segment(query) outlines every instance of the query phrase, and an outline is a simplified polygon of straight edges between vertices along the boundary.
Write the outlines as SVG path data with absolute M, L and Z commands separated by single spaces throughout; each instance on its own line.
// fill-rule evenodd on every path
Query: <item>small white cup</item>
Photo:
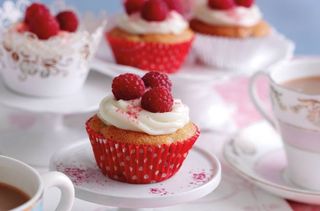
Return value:
M 262 115 L 281 135 L 286 153 L 288 165 L 286 170 L 291 181 L 298 186 L 313 190 L 320 190 L 320 170 L 319 166 L 320 162 L 320 95 L 312 95 L 299 92 L 286 88 L 282 85 L 284 82 L 296 79 L 315 76 L 320 78 L 320 59 L 297 59 L 279 65 L 271 69 L 269 73 L 262 72 L 258 72 L 252 76 L 249 86 L 251 99 L 257 109 Z M 274 115 L 270 115 L 259 98 L 255 86 L 256 81 L 260 76 L 268 77 L 270 89 L 270 99 Z
M 20 161 L 10 158 L 4 156 L 0 156 L 0 182 L 13 186 L 24 192 L 30 196 L 30 200 L 29 200 L 20 206 L 13 209 L 12 211 L 43 211 L 43 195 L 45 190 L 51 187 L 58 187 L 61 191 L 61 198 L 57 208 L 55 209 L 58 211 L 67 211 L 71 210 L 73 204 L 74 198 L 74 190 L 73 185 L 69 178 L 63 174 L 59 172 L 50 172 L 40 176 L 36 170 Z

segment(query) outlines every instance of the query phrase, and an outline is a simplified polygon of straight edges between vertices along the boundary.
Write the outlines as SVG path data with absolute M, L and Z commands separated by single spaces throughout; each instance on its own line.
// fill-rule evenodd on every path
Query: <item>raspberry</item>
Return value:
M 53 17 L 49 14 L 45 14 L 39 15 L 40 14 L 36 15 L 36 18 L 31 19 L 29 22 L 29 28 L 32 33 L 36 34 L 39 39 L 43 39 L 44 40 L 56 35 L 59 33 L 59 25 L 55 18 Z
M 162 21 L 166 19 L 168 15 L 169 11 L 167 4 L 162 0 L 149 0 L 144 4 L 142 8 L 141 13 L 142 18 L 148 21 Z
M 63 11 L 57 14 L 56 18 L 60 26 L 60 29 L 66 31 L 71 32 L 75 32 L 77 30 L 78 26 L 78 19 L 75 13 L 72 11 L 66 10 L 68 11 Z
M 179 13 L 182 14 L 184 13 L 184 9 L 183 5 L 182 0 L 165 0 L 166 4 L 167 4 L 169 9 L 172 10 L 174 10 Z
M 235 0 L 237 4 L 237 5 L 250 8 L 254 3 L 254 0 Z
M 146 1 L 147 0 L 126 0 L 124 4 L 125 8 L 127 14 L 130 15 L 136 12 L 140 12 L 142 8 Z
M 43 4 L 39 3 L 32 3 L 31 5 L 27 7 L 25 14 L 24 22 L 28 24 L 33 20 L 31 19 L 35 19 L 38 15 L 42 16 L 43 15 L 49 15 L 50 13 L 49 9 Z
M 112 92 L 116 99 L 118 100 L 122 99 L 123 100 L 130 100 L 135 99 L 140 97 L 144 94 L 145 90 L 145 86 L 143 80 L 137 75 L 129 73 L 125 73 L 118 76 L 113 79 L 112 84 Z
M 147 72 L 142 78 L 146 87 L 150 87 L 153 88 L 157 87 L 162 86 L 166 88 L 171 92 L 172 84 L 168 76 L 168 75 L 162 73 L 156 72 Z
M 235 3 L 234 0 L 209 0 L 208 3 L 210 8 L 220 10 L 226 10 L 231 9 L 235 7 Z
M 153 88 L 148 91 L 142 96 L 141 103 L 142 108 L 148 111 L 155 113 L 160 113 L 169 112 L 172 110 L 173 102 L 173 98 L 171 93 L 167 88 L 163 87 L 157 87 Z

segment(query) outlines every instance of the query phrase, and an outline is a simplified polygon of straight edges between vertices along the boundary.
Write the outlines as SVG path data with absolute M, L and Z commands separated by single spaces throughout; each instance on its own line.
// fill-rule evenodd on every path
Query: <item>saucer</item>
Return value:
M 238 174 L 259 187 L 275 195 L 298 202 L 314 204 L 320 205 L 320 191 L 309 190 L 292 184 L 287 176 L 286 171 L 287 162 L 284 149 L 283 149 L 281 137 L 276 132 L 267 122 L 258 122 L 240 131 L 233 140 L 229 141 L 224 147 L 224 158 L 229 164 Z
M 81 142 L 70 146 L 59 151 L 53 156 L 50 162 L 50 170 L 56 170 L 64 173 L 72 180 L 75 187 L 76 197 L 87 201 L 109 206 L 129 208 L 150 208 L 174 205 L 187 202 L 198 199 L 208 194 L 217 188 L 221 180 L 221 169 L 219 161 L 213 156 L 197 147 L 193 147 L 181 168 L 175 175 L 167 180 L 158 183 L 138 185 L 125 183 L 112 180 L 102 174 L 98 168 L 95 161 L 89 140 L 82 140 Z

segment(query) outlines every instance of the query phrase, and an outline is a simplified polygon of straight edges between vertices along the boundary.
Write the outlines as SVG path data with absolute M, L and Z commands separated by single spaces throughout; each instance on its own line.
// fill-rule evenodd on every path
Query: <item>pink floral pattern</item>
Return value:
M 219 85 L 215 87 L 215 88 L 228 103 L 231 103 L 237 106 L 237 110 L 234 117 L 236 122 L 239 127 L 245 127 L 252 123 L 257 122 L 255 121 L 261 120 L 261 117 L 256 110 L 254 106 L 251 102 L 250 98 L 248 94 L 248 78 L 243 76 L 239 76 L 241 77 L 236 77 L 224 84 Z M 320 211 L 320 206 L 304 204 L 296 202 L 288 201 L 290 205 L 294 211 Z M 262 99 L 267 101 L 268 97 L 268 91 L 267 81 L 261 81 L 258 85 L 258 90 L 260 94 Z M 247 207 L 245 211 L 257 210 L 253 207 Z M 270 210 L 275 209 L 267 206 L 265 210 Z

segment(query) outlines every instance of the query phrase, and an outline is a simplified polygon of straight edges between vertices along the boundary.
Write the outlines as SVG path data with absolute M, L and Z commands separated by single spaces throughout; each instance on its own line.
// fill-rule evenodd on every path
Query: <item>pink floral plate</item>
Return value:
M 75 144 L 63 149 L 55 154 L 50 161 L 50 169 L 65 173 L 74 183 L 77 197 L 84 200 L 108 206 L 132 208 L 148 208 L 168 206 L 191 201 L 201 198 L 216 189 L 220 182 L 221 178 L 221 171 L 220 162 L 212 155 L 197 147 L 193 147 L 178 173 L 166 181 L 158 183 L 144 185 L 128 184 L 112 180 L 102 174 L 96 165 L 89 141 L 89 140 L 82 142 Z
M 299 202 L 320 205 L 320 192 L 318 191 L 305 189 L 296 185 L 291 182 L 286 173 L 287 160 L 286 159 L 285 152 L 282 146 L 282 142 L 281 138 L 278 134 L 268 123 L 263 121 L 261 122 L 255 123 L 246 128 L 241 130 L 233 139 L 225 144 L 224 149 L 224 157 L 227 162 L 239 175 L 263 189 L 277 196 Z

